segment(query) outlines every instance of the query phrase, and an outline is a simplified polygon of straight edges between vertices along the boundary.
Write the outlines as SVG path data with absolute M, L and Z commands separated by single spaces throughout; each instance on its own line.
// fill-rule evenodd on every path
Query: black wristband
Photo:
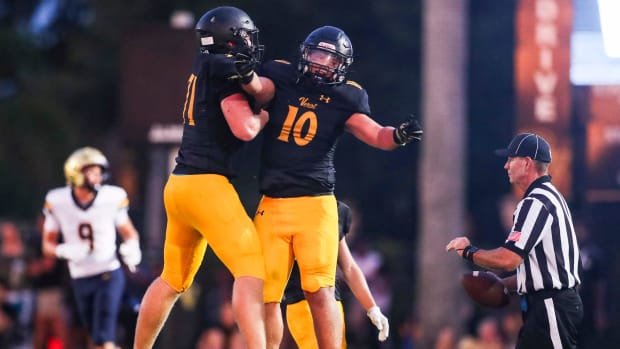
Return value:
M 476 246 L 470 245 L 469 245 L 465 247 L 462 252 L 462 258 L 468 260 L 473 263 L 473 255 L 479 250 Z
M 254 76 L 254 72 L 252 69 L 250 72 L 245 74 L 246 75 L 240 75 L 240 79 L 241 83 L 246 84 L 248 84 L 253 80 Z
M 393 132 L 393 141 L 397 144 L 401 146 L 403 146 L 407 143 L 402 141 L 401 140 L 398 133 L 398 128 L 395 128 Z

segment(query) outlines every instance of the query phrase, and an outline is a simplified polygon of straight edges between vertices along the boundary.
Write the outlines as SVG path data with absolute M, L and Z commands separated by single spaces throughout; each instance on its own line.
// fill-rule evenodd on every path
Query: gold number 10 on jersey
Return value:
M 316 114 L 312 111 L 306 111 L 297 118 L 297 114 L 300 108 L 289 105 L 289 111 L 282 127 L 278 140 L 285 142 L 289 142 L 291 130 L 293 130 L 293 138 L 296 144 L 300 146 L 305 146 L 315 137 L 318 123 Z M 302 136 L 302 129 L 307 128 L 306 134 Z

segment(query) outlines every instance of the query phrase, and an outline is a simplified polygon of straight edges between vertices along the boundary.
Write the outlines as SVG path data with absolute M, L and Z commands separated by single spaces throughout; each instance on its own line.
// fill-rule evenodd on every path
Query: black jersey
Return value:
M 301 287 L 301 282 L 299 268 L 295 261 L 286 287 L 283 299 L 283 304 L 293 304 L 305 299 L 304 293 Z M 350 231 L 352 220 L 352 216 L 350 207 L 342 202 L 338 201 L 337 203 L 338 211 L 339 241 L 343 239 Z M 341 301 L 341 297 L 338 285 L 340 279 L 336 279 L 336 299 Z
M 284 61 L 270 61 L 263 65 L 260 73 L 274 82 L 276 89 L 275 96 L 267 108 L 270 118 L 263 132 L 263 141 L 259 182 L 261 193 L 271 197 L 293 197 L 334 193 L 335 181 L 334 155 L 338 139 L 344 131 L 346 122 L 353 113 L 361 113 L 370 115 L 367 92 L 358 84 L 350 80 L 338 85 L 318 85 L 305 78 L 298 79 L 296 66 Z
M 236 173 L 233 163 L 233 157 L 240 149 L 244 142 L 234 136 L 227 123 L 220 106 L 221 100 L 235 93 L 243 93 L 237 79 L 230 79 L 237 74 L 232 56 L 221 54 L 205 54 L 199 53 L 196 58 L 188 82 L 185 102 L 183 108 L 183 121 L 184 125 L 182 140 L 176 161 L 177 165 L 174 171 L 175 174 L 189 174 L 212 173 L 233 177 Z

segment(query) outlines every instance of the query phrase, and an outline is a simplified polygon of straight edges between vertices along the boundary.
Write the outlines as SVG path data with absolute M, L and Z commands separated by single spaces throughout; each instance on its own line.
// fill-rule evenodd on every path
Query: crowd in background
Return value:
M 65 262 L 43 257 L 40 250 L 40 220 L 23 223 L 1 220 L 0 228 L 0 348 L 15 349 L 39 348 L 60 349 L 76 349 L 87 348 L 87 335 L 79 323 L 73 302 Z M 242 349 L 243 343 L 233 320 L 230 299 L 233 278 L 223 266 L 216 265 L 197 276 L 197 282 L 181 298 L 171 315 L 170 326 L 163 332 L 158 344 L 161 347 L 208 349 Z M 521 324 L 518 296 L 514 296 L 509 307 L 499 310 L 470 306 L 457 313 L 468 323 L 464 335 L 459 337 L 454 329 L 448 328 L 437 334 L 436 349 L 512 349 Z M 384 344 L 376 341 L 376 331 L 344 283 L 340 283 L 343 292 L 346 316 L 347 337 L 350 348 L 367 349 L 414 349 L 423 331 L 418 321 L 422 314 L 410 314 L 402 319 L 390 318 L 393 323 L 390 338 Z M 582 289 L 588 320 L 582 336 L 583 348 L 600 348 L 602 337 L 609 325 L 605 309 L 597 306 L 601 301 L 598 295 L 605 286 L 604 258 L 599 247 L 584 235 L 583 239 L 584 265 L 584 285 Z M 365 274 L 377 301 L 388 317 L 397 312 L 392 301 L 396 286 L 391 280 L 386 259 L 382 253 L 373 247 L 373 242 L 358 233 L 351 236 L 352 253 Z M 136 274 L 127 272 L 128 282 L 118 326 L 118 343 L 121 348 L 130 348 L 140 299 L 145 289 L 158 272 L 158 266 L 150 266 L 144 263 Z M 294 349 L 295 345 L 287 332 L 282 345 L 282 349 Z M 215 258 L 207 256 L 207 263 L 217 263 Z M 582 231 L 587 234 L 586 227 L 579 223 Z
M 42 218 L 31 224 L 21 224 L 6 220 L 0 223 L 0 348 L 15 349 L 45 348 L 54 349 L 69 349 L 88 348 L 87 334 L 80 324 L 70 287 L 70 279 L 65 262 L 52 257 L 44 257 L 41 252 L 41 229 Z M 140 295 L 134 292 L 135 285 L 130 282 L 123 297 L 123 309 L 119 317 L 119 343 L 126 343 L 122 347 L 129 347 L 133 334 L 132 328 L 138 308 Z

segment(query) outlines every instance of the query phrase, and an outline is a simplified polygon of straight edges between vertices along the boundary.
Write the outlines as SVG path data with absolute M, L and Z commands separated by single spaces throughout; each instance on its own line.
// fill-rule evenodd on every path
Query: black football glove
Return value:
M 251 82 L 253 78 L 255 68 L 258 63 L 258 60 L 255 54 L 255 50 L 247 44 L 243 38 L 239 37 L 236 37 L 233 39 L 234 45 L 231 53 L 234 57 L 234 63 L 240 80 L 243 84 L 247 84 Z
M 413 141 L 421 141 L 423 133 L 422 128 L 417 119 L 412 115 L 411 115 L 408 120 L 404 122 L 395 129 L 393 133 L 393 139 L 396 144 L 403 146 Z
M 243 52 L 239 52 L 234 54 L 234 64 L 240 79 L 241 83 L 245 84 L 249 84 L 252 80 L 254 75 L 254 70 L 258 62 L 251 56 Z

